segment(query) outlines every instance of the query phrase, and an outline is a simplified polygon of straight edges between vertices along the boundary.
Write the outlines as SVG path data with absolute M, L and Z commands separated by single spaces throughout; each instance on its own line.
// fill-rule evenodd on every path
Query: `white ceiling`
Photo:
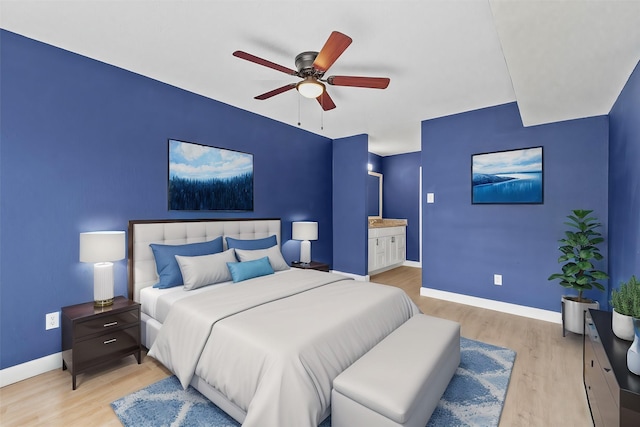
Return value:
M 329 1 L 165 0 L 0 0 L 0 28 L 57 46 L 276 120 L 302 128 L 332 138 L 368 133 L 370 151 L 383 155 L 420 151 L 420 121 L 427 119 L 517 101 L 525 126 L 607 114 L 640 58 L 640 0 L 463 0 L 380 1 L 352 0 Z M 325 75 L 353 75 L 391 78 L 387 90 L 327 86 L 337 108 L 324 113 L 316 101 L 303 98 L 294 90 L 260 102 L 252 97 L 299 79 L 232 56 L 232 51 L 243 50 L 295 70 L 294 57 L 304 50 L 320 50 L 333 29 L 349 35 L 354 41 Z

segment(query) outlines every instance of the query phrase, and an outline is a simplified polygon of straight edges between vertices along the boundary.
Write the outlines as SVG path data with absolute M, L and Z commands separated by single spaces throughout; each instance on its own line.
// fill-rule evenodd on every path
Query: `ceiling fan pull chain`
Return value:
M 325 129 L 324 128 L 323 125 L 324 109 L 323 107 L 321 110 L 321 130 Z
M 301 126 L 300 113 L 300 97 L 298 96 L 296 97 L 298 101 L 298 126 Z

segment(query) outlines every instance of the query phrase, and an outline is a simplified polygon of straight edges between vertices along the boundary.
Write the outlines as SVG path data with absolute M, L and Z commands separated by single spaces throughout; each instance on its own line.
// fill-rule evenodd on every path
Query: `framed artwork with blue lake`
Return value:
M 168 155 L 168 173 L 169 177 L 168 190 L 168 200 L 169 210 L 253 211 L 253 155 L 242 152 L 175 140 L 169 140 Z
M 477 154 L 472 155 L 472 204 L 543 204 L 543 147 L 533 147 L 521 149 Z

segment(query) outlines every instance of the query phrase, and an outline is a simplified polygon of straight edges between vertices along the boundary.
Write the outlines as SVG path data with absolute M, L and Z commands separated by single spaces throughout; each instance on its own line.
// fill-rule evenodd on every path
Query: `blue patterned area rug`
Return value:
M 511 350 L 464 338 L 461 338 L 461 363 L 426 427 L 480 426 L 485 427 L 498 426 L 516 354 Z M 184 426 L 239 427 L 238 423 L 191 387 L 184 391 L 174 375 L 111 403 L 113 409 L 125 427 L 163 426 L 180 427 Z M 319 427 L 331 427 L 330 418 L 321 423 Z

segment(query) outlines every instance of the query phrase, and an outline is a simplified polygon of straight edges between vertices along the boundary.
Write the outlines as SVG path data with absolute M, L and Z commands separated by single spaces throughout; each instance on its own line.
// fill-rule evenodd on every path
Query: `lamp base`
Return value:
M 94 307 L 103 307 L 113 305 L 114 295 L 113 263 L 109 262 L 104 262 L 94 264 Z
M 94 307 L 104 307 L 113 305 L 114 299 L 112 298 L 104 300 L 98 300 L 94 301 Z
M 305 240 L 301 242 L 300 253 L 300 262 L 304 263 L 308 263 L 311 262 L 311 243 L 309 240 Z

